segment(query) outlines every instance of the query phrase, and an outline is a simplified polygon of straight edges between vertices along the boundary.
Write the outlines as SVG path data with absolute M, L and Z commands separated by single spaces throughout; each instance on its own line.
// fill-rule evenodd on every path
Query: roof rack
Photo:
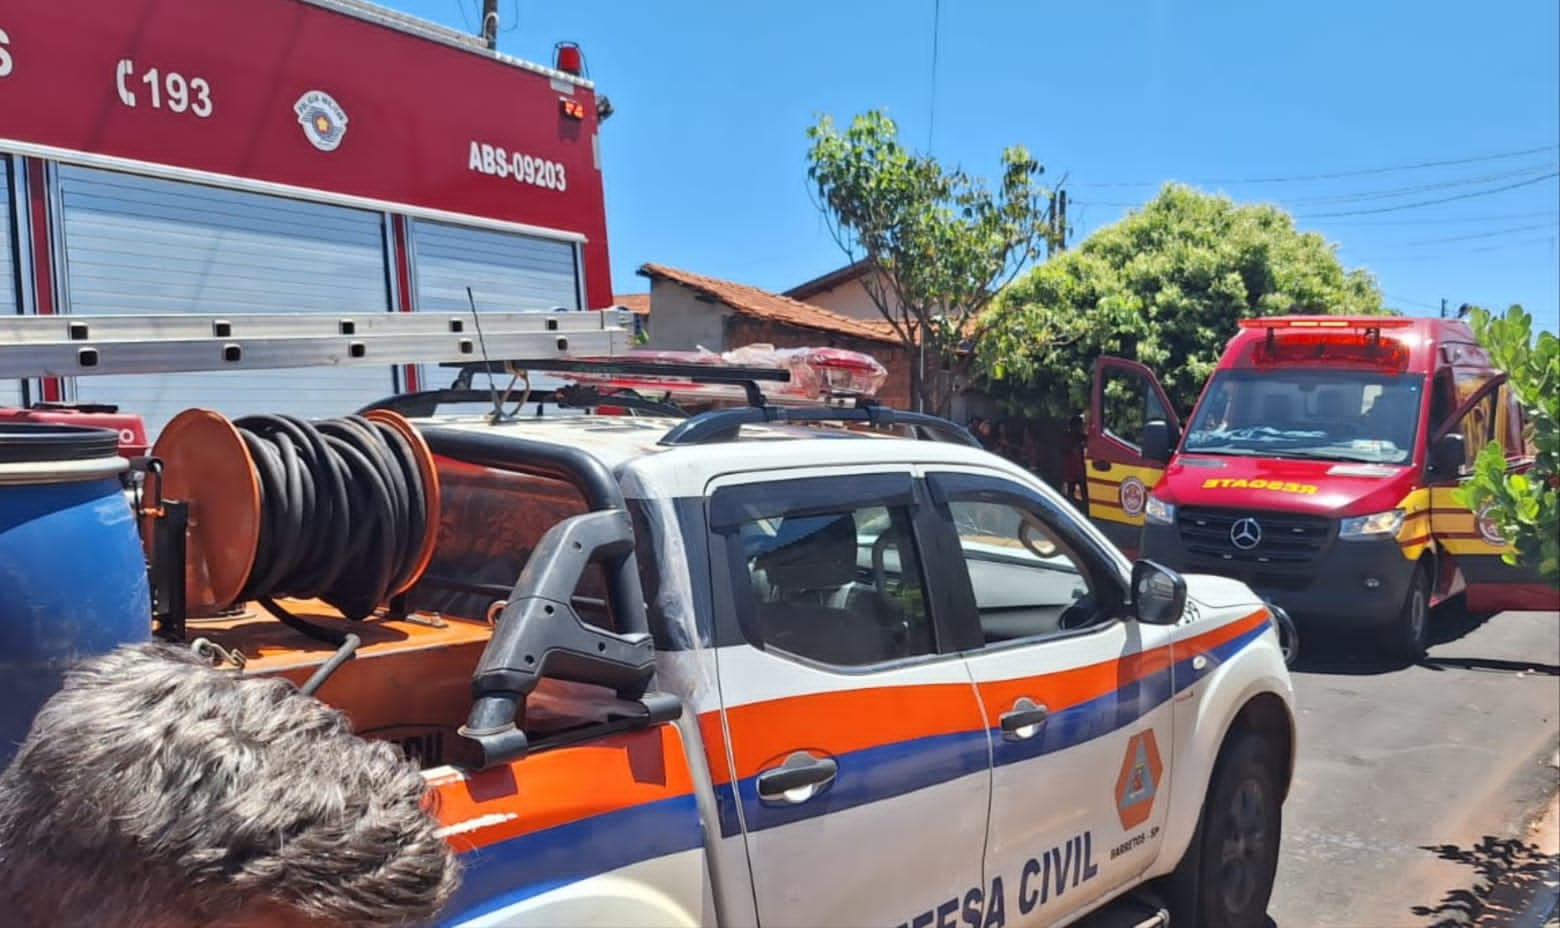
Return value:
M 744 388 L 748 405 L 711 410 L 685 419 L 670 430 L 658 443 L 664 446 L 698 445 L 734 440 L 744 425 L 775 423 L 865 423 L 881 428 L 908 426 L 920 437 L 929 437 L 979 448 L 981 444 L 966 429 L 947 419 L 929 414 L 892 409 L 871 398 L 857 396 L 854 406 L 791 407 L 772 404 L 760 389 L 758 382 L 790 382 L 790 371 L 778 368 L 614 359 L 558 359 L 524 364 L 526 370 L 567 373 L 571 371 L 649 377 L 686 378 L 697 383 L 738 385 Z M 472 397 L 472 377 L 479 372 L 515 373 L 522 365 L 480 361 L 445 364 L 460 371 L 451 389 Z M 636 402 L 649 407 L 661 405 L 647 399 L 620 403 L 616 398 L 602 397 L 605 402 L 633 409 Z
M 669 430 L 658 443 L 664 446 L 698 445 L 734 440 L 744 425 L 779 423 L 863 422 L 879 428 L 906 426 L 917 432 L 917 437 L 934 437 L 939 440 L 979 447 L 979 442 L 963 427 L 945 418 L 918 412 L 897 410 L 863 398 L 853 407 L 835 407 L 790 409 L 763 405 L 713 410 L 693 417 Z
M 374 312 L 341 314 L 301 313 L 265 314 L 73 315 L 0 317 L 0 378 L 50 377 L 447 362 L 484 357 L 499 363 L 531 367 L 567 356 L 615 356 L 631 348 L 633 315 L 626 311 L 484 313 L 480 315 L 428 312 L 406 313 Z
M 762 407 L 766 405 L 766 399 L 758 385 L 759 381 L 787 383 L 791 380 L 790 372 L 779 368 L 681 363 L 604 358 L 587 358 L 528 361 L 523 364 L 493 361 L 458 362 L 441 365 L 460 369 L 451 389 L 470 389 L 473 375 L 480 372 L 511 373 L 520 368 L 530 371 L 565 373 L 569 372 L 686 379 L 695 383 L 736 385 L 744 388 L 749 406 Z
M 530 404 L 552 404 L 561 408 L 586 409 L 607 406 L 672 418 L 687 418 L 688 412 L 675 404 L 649 399 L 635 394 L 603 393 L 592 387 L 574 384 L 529 393 L 524 402 Z M 357 410 L 360 414 L 376 409 L 390 410 L 412 419 L 433 418 L 439 406 L 459 404 L 477 404 L 494 405 L 500 398 L 491 390 L 454 387 L 389 395 Z

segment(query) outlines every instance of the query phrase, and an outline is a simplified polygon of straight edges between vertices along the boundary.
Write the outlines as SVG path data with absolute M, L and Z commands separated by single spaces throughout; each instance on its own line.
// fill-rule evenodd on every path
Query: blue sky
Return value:
M 870 0 L 758 2 L 583 0 L 549 4 L 501 0 L 501 51 L 547 62 L 558 39 L 581 43 L 590 75 L 617 108 L 602 133 L 614 285 L 619 293 L 646 289 L 634 268 L 650 260 L 779 291 L 844 263 L 812 200 L 805 176 L 806 127 L 822 112 L 842 122 L 866 108 L 887 107 L 908 142 L 974 174 L 993 176 L 1002 146 L 1023 143 L 1046 166 L 1046 181 L 1066 180 L 1077 236 L 1112 222 L 1171 178 L 1246 200 L 1276 202 L 1337 244 L 1344 264 L 1372 269 L 1392 305 L 1416 314 L 1434 314 L 1442 299 L 1501 307 L 1521 301 L 1545 328 L 1555 329 L 1560 304 L 1560 19 L 1556 0 L 1508 0 L 1489 4 L 1316 0 L 1310 3 L 1188 2 L 1053 3 L 1003 0 Z M 480 0 L 384 0 L 401 9 L 462 29 L 474 29 Z M 938 24 L 933 81 L 934 11 Z

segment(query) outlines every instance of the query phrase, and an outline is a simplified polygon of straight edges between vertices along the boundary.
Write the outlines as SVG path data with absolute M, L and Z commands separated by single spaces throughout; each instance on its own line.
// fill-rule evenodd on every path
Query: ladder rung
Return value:
M 486 313 L 474 318 L 470 313 L 401 313 L 379 312 L 331 314 L 313 313 L 206 315 L 202 314 L 0 316 L 0 346 L 24 342 L 89 341 L 112 339 L 229 338 L 324 336 L 380 333 L 395 334 L 477 334 L 478 322 L 483 336 L 506 332 L 576 332 L 632 326 L 631 314 L 623 311 L 604 312 L 568 312 Z
M 631 314 L 615 312 L 481 314 L 480 331 L 469 314 L 374 313 L 351 315 L 301 314 L 11 317 L 0 319 L 0 377 L 76 376 L 476 361 L 486 357 L 494 361 L 548 360 L 573 356 L 612 356 L 630 349 Z

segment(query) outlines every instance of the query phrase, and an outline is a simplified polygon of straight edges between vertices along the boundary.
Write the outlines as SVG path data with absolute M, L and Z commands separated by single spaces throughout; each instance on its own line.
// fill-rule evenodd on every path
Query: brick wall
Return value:
M 730 349 L 756 343 L 768 343 L 780 348 L 815 347 L 832 347 L 864 353 L 872 356 L 888 370 L 888 376 L 876 397 L 886 405 L 901 408 L 910 408 L 909 372 L 910 368 L 904 347 L 897 345 L 764 320 L 733 313 L 726 321 L 725 348 Z

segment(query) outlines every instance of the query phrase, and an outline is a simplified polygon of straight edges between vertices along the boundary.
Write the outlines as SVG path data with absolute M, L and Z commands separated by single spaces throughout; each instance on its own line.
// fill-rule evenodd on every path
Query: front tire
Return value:
M 1409 663 L 1417 662 L 1425 656 L 1429 636 L 1431 583 L 1429 571 L 1423 563 L 1416 567 L 1402 606 L 1394 622 L 1382 631 L 1380 644 L 1383 654 L 1391 660 Z
M 1262 928 L 1268 924 L 1266 913 L 1275 881 L 1282 823 L 1281 778 L 1268 743 L 1256 734 L 1241 733 L 1221 755 L 1191 846 L 1170 880 L 1171 925 L 1195 925 L 1204 928 Z
M 1269 604 L 1269 609 L 1278 632 L 1280 651 L 1286 667 L 1293 668 L 1299 659 L 1300 646 L 1298 633 L 1294 622 L 1287 612 L 1280 607 Z

